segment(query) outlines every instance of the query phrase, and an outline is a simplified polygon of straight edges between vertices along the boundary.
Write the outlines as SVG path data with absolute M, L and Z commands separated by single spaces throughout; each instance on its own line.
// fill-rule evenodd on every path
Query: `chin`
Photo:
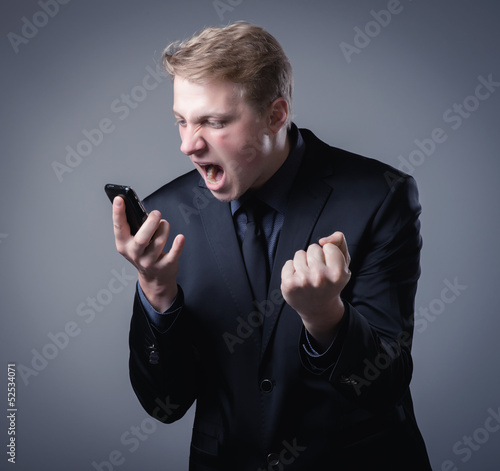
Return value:
M 238 198 L 238 196 L 236 197 L 232 197 L 231 195 L 223 194 L 223 193 L 210 190 L 211 194 L 218 200 L 222 202 L 229 202 Z
M 214 191 L 210 190 L 213 196 L 218 200 L 222 202 L 230 202 L 236 200 L 242 196 L 243 192 L 238 192 L 234 194 L 230 194 L 225 192 L 218 191 Z

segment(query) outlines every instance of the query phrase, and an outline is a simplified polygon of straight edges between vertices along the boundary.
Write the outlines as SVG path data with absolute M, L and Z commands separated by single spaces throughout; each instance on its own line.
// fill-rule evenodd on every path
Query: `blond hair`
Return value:
M 288 117 L 285 125 L 290 126 L 292 111 L 293 74 L 291 64 L 281 46 L 275 38 L 261 27 L 245 22 L 238 22 L 224 27 L 208 27 L 185 41 L 177 41 L 168 45 L 162 56 L 164 67 L 171 77 L 180 76 L 197 83 L 206 83 L 216 80 L 228 81 L 239 85 L 244 97 L 261 115 L 275 99 L 281 97 L 285 99 L 288 105 Z

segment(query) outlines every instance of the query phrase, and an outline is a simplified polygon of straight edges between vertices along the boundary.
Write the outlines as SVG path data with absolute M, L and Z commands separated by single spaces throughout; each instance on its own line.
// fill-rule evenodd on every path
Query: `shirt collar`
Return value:
M 264 185 L 252 194 L 268 205 L 276 211 L 284 215 L 286 208 L 288 197 L 302 160 L 305 150 L 305 144 L 300 132 L 296 125 L 292 123 L 288 136 L 290 141 L 290 152 L 287 158 L 280 168 L 275 173 Z M 236 200 L 230 201 L 232 216 L 238 210 L 246 199 L 251 195 L 247 191 L 243 196 Z

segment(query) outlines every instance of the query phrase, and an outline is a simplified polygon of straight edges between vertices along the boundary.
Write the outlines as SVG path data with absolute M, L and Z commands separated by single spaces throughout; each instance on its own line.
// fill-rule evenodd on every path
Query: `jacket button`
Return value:
M 341 384 L 352 385 L 350 386 L 355 386 L 359 383 L 357 380 L 350 377 L 341 376 L 339 381 L 340 381 Z
M 160 358 L 158 350 L 157 350 L 155 345 L 154 344 L 152 345 L 147 347 L 147 348 L 149 351 L 149 363 L 153 365 L 155 365 L 159 363 L 159 360 Z
M 269 465 L 273 466 L 277 466 L 280 464 L 279 455 L 275 453 L 270 453 L 267 457 L 267 461 Z
M 268 380 L 270 379 L 265 379 L 261 382 L 260 386 L 261 390 L 266 393 L 268 393 L 272 391 L 274 386 L 273 385 L 272 381 Z

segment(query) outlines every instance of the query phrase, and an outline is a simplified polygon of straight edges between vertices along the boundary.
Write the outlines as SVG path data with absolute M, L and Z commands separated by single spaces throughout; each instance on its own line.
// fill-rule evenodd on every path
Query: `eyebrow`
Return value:
M 228 121 L 234 118 L 235 114 L 233 113 L 209 113 L 199 116 L 197 116 L 194 120 L 194 122 L 202 122 L 208 119 L 212 119 L 223 120 Z M 179 117 L 185 119 L 182 115 L 182 114 L 173 109 L 173 113 L 174 115 Z

